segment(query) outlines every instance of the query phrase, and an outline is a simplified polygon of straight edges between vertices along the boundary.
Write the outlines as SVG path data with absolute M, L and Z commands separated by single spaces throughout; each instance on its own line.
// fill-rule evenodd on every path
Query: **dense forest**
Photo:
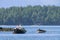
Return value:
M 20 24 L 25 25 L 60 25 L 60 7 L 58 6 L 43 6 L 37 5 L 39 6 L 33 6 L 19 7 L 14 7 L 4 8 L 0 8 L 0 25 L 16 25 Z

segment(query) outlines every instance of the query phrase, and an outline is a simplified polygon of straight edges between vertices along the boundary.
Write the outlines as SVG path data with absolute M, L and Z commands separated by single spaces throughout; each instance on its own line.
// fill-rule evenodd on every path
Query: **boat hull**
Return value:
M 24 29 L 14 29 L 14 32 L 12 33 L 17 34 L 22 34 L 26 33 L 26 30 Z

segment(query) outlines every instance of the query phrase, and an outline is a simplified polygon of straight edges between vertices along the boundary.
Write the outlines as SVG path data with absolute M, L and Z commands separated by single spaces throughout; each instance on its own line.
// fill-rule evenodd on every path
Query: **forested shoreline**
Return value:
M 60 25 L 60 7 L 58 6 L 43 6 L 37 5 L 39 6 L 33 6 L 19 7 L 14 7 L 4 8 L 0 8 L 0 25 L 19 25 L 17 24 L 26 25 Z

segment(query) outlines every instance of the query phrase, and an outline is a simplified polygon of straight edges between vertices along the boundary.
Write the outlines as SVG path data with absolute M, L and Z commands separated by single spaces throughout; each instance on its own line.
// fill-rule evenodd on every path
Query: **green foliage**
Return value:
M 37 5 L 39 6 L 34 6 L 20 7 L 16 7 L 4 8 L 0 8 L 0 25 L 16 25 L 20 24 L 25 25 L 36 25 L 34 24 L 43 25 L 60 25 L 60 7 L 56 6 L 43 6 Z

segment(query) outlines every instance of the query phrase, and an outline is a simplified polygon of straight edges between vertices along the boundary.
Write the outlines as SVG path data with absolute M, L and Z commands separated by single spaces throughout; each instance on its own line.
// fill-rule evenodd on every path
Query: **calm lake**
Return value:
M 31 25 L 27 26 L 22 26 L 28 31 L 24 34 L 13 34 L 13 31 L 7 32 L 1 32 L 0 30 L 0 40 L 60 40 L 60 26 L 42 26 L 34 25 Z M 0 27 L 13 28 L 17 27 L 15 26 L 17 25 L 0 25 Z M 40 29 L 39 28 L 47 31 L 44 33 L 39 33 L 35 32 L 38 30 L 36 29 Z

